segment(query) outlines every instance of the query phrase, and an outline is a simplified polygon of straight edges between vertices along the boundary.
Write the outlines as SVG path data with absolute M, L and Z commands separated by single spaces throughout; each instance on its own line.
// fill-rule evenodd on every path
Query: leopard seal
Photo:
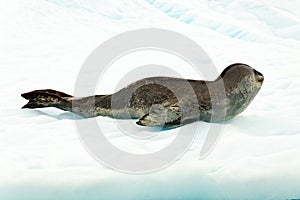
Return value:
M 74 97 L 65 93 L 50 89 L 40 90 L 36 90 L 26 93 L 20 95 L 30 101 L 22 107 L 30 109 L 48 107 L 54 107 L 80 115 L 86 118 L 101 116 L 107 116 L 122 119 L 139 119 L 136 124 L 144 126 L 174 127 L 199 120 L 207 122 L 218 122 L 231 119 L 245 110 L 252 101 L 260 89 L 264 80 L 264 76 L 253 68 L 248 65 L 240 63 L 236 63 L 225 68 L 218 78 L 212 81 L 183 79 L 170 77 L 156 77 L 146 78 L 135 82 L 120 90 L 113 94 L 103 95 L 97 95 L 85 97 Z M 192 88 L 192 91 L 196 97 L 196 101 L 191 101 L 191 90 L 188 90 L 187 85 Z M 222 112 L 226 114 L 220 118 L 212 118 L 213 114 L 217 115 Z M 211 100 L 211 95 L 215 95 L 217 98 Z M 225 95 L 218 97 L 222 90 Z M 223 84 L 224 88 L 221 88 L 219 83 Z M 183 116 L 183 106 L 185 109 L 185 114 Z M 115 99 L 113 107 L 112 105 L 113 99 Z M 214 105 L 217 109 L 213 110 Z

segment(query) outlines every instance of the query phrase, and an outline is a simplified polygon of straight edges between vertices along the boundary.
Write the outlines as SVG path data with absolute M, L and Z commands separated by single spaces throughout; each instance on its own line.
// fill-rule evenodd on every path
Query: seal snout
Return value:
M 264 77 L 263 74 L 262 74 L 259 72 L 255 70 L 254 71 L 254 72 L 257 82 L 262 83 L 264 81 Z

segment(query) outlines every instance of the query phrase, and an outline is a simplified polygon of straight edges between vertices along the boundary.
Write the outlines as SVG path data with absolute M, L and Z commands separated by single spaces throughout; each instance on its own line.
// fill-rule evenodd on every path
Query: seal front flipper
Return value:
M 152 106 L 149 113 L 143 116 L 137 123 L 138 125 L 145 126 L 150 126 L 169 127 L 176 127 L 180 125 L 181 121 L 181 114 L 180 109 L 177 105 L 175 106 L 164 107 L 158 104 L 154 104 L 156 105 L 152 105 Z
M 54 107 L 69 111 L 72 110 L 72 101 L 71 103 L 72 96 L 65 93 L 50 89 L 47 89 L 43 90 L 36 90 L 26 93 L 21 94 L 21 96 L 29 101 L 29 102 L 21 108 L 27 108 L 31 109 L 38 108 L 50 107 Z

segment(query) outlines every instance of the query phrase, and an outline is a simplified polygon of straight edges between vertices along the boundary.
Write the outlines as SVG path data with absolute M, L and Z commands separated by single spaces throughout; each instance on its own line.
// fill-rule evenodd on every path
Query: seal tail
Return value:
M 72 108 L 72 98 L 74 97 L 65 93 L 50 89 L 46 89 L 44 90 L 36 90 L 26 93 L 21 94 L 21 96 L 29 101 L 27 104 L 22 107 L 22 109 L 27 108 L 32 109 L 37 108 L 52 107 L 61 108 L 59 109 L 70 111 Z

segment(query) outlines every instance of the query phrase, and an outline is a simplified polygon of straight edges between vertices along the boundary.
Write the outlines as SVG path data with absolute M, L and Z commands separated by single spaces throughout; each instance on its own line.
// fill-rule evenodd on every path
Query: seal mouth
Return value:
M 262 83 L 264 81 L 264 77 L 262 76 L 258 76 L 257 79 L 257 81 Z

